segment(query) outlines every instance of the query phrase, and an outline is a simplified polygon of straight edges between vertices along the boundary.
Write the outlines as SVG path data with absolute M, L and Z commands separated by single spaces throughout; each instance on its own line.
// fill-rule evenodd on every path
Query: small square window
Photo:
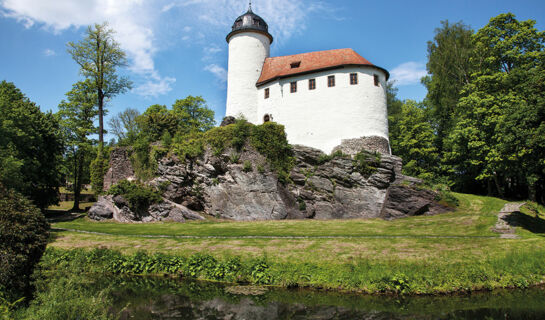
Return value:
M 297 82 L 291 82 L 290 85 L 290 92 L 293 93 L 297 92 Z
M 350 84 L 353 85 L 357 85 L 358 83 L 358 74 L 356 73 L 351 73 L 350 76 Z
M 270 94 L 269 88 L 265 88 L 264 93 L 264 99 L 268 99 Z
M 379 86 L 379 76 L 375 74 L 374 75 L 374 84 L 375 86 Z
M 332 76 L 328 76 L 328 87 L 334 87 L 335 85 L 335 77 L 333 74 Z
M 309 90 L 313 90 L 316 89 L 316 80 L 314 79 L 309 79 Z

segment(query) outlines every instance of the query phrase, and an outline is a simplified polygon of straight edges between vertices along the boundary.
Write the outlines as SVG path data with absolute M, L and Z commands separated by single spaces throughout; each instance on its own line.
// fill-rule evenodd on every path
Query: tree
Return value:
M 545 131 L 545 55 L 544 51 L 545 33 L 537 31 L 534 26 L 535 21 L 518 21 L 513 14 L 508 13 L 492 18 L 488 24 L 477 32 L 473 37 L 475 52 L 471 62 L 475 67 L 468 84 L 464 87 L 458 108 L 456 125 L 447 140 L 450 150 L 445 159 L 453 165 L 454 174 L 463 179 L 474 179 L 483 184 L 489 193 L 523 197 L 528 196 L 541 202 L 545 202 L 543 194 L 545 190 L 545 139 L 542 135 Z M 522 189 L 526 189 L 525 193 L 520 193 Z
M 93 142 L 88 136 L 97 133 L 97 128 L 93 125 L 93 120 L 99 112 L 95 106 L 96 96 L 90 80 L 80 82 L 74 84 L 72 90 L 66 93 L 67 101 L 62 101 L 59 105 L 59 114 L 64 131 L 67 148 L 67 158 L 70 169 L 70 176 L 73 183 L 74 199 L 74 204 L 72 210 L 79 210 L 79 204 L 81 191 L 83 183 L 89 181 L 89 170 L 87 169 L 90 164 L 90 155 L 92 154 Z
M 422 81 L 428 90 L 425 103 L 429 106 L 437 135 L 435 143 L 440 153 L 443 149 L 443 141 L 455 122 L 454 116 L 460 96 L 460 91 L 465 85 L 469 83 L 472 67 L 470 61 L 473 53 L 474 47 L 471 37 L 473 32 L 469 27 L 461 22 L 452 24 L 447 21 L 441 21 L 441 27 L 436 29 L 433 41 L 428 41 L 428 62 L 426 66 L 429 74 Z
M 178 125 L 178 121 L 173 113 L 164 105 L 157 105 L 157 104 L 149 107 L 142 115 L 137 118 L 137 122 L 141 133 L 150 137 L 151 141 L 158 141 L 162 136 L 166 132 L 176 133 Z
M 62 162 L 63 144 L 58 121 L 51 113 L 41 113 L 40 108 L 23 95 L 20 90 L 11 83 L 2 80 L 0 84 L 0 182 L 8 188 L 13 188 L 32 200 L 38 207 L 43 208 L 58 202 L 58 188 L 61 184 L 62 178 L 60 172 Z
M 117 76 L 117 69 L 126 65 L 126 54 L 120 47 L 113 37 L 114 31 L 108 27 L 107 23 L 95 24 L 94 27 L 89 26 L 87 30 L 85 39 L 77 43 L 68 42 L 68 52 L 80 67 L 80 72 L 85 78 L 90 80 L 96 93 L 96 103 L 98 107 L 99 129 L 99 150 L 103 147 L 104 142 L 103 137 L 104 130 L 103 119 L 105 102 L 119 94 L 123 93 L 132 88 L 132 83 L 126 78 Z
M 411 100 L 407 100 L 401 105 L 401 109 L 399 113 L 390 117 L 391 121 L 395 123 L 394 129 L 390 137 L 392 153 L 402 158 L 404 163 L 403 170 L 404 174 L 415 176 L 427 180 L 432 180 L 435 176 L 435 172 L 437 171 L 438 153 L 434 145 L 435 136 L 431 125 L 428 119 L 424 105 Z
M 139 132 L 137 120 L 141 113 L 135 109 L 129 108 L 113 117 L 109 120 L 109 124 L 111 132 L 117 136 L 118 144 L 122 144 L 129 145 L 133 143 L 137 136 Z
M 31 297 L 32 290 L 30 278 L 35 266 L 39 261 L 46 247 L 49 235 L 49 226 L 43 214 L 31 202 L 15 191 L 7 189 L 0 182 L 0 293 L 3 293 L 8 301 L 14 301 L 22 297 Z
M 214 111 L 210 110 L 206 104 L 206 101 L 200 96 L 195 97 L 189 96 L 184 99 L 178 100 L 173 104 L 172 110 L 178 120 L 178 132 L 187 133 L 191 131 L 198 131 L 203 132 L 209 130 L 214 127 L 215 123 L 214 116 Z

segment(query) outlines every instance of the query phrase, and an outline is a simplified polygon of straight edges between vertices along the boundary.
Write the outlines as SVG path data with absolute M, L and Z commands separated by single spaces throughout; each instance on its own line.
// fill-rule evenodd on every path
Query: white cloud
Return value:
M 154 78 L 146 81 L 146 82 L 139 85 L 133 90 L 136 94 L 146 97 L 156 97 L 159 95 L 166 94 L 172 90 L 172 84 L 174 84 L 177 79 L 170 77 L 165 77 L 161 78 Z
M 43 52 L 43 53 L 46 57 L 55 56 L 56 54 L 56 52 L 54 50 L 50 49 L 45 49 Z
M 336 19 L 335 14 L 338 9 L 322 1 L 310 0 L 260 0 L 258 1 L 253 1 L 253 11 L 261 16 L 268 24 L 270 28 L 270 32 L 275 38 L 278 43 L 282 43 L 297 33 L 302 32 L 305 28 L 306 22 L 311 14 L 318 13 L 323 13 L 330 18 Z M 178 7 L 181 14 L 187 13 L 190 18 L 197 17 L 196 24 L 200 25 L 200 29 L 214 27 L 226 31 L 233 23 L 235 18 L 244 13 L 248 8 L 248 2 L 237 0 L 179 0 L 168 4 L 168 10 Z
M 191 31 L 192 29 L 193 28 L 189 26 L 185 26 L 183 29 L 183 31 L 187 33 Z
M 149 2 L 142 0 L 88 0 L 84 1 L 64 0 L 47 1 L 39 0 L 0 0 L 0 4 L 4 10 L 3 15 L 18 20 L 28 28 L 39 25 L 55 33 L 59 33 L 70 28 L 79 28 L 107 21 L 116 32 L 115 37 L 122 47 L 128 54 L 130 61 L 130 69 L 142 78 L 141 81 L 150 88 L 156 88 L 158 93 L 166 93 L 164 88 L 169 88 L 170 78 L 161 78 L 155 68 L 153 57 L 156 52 L 153 28 L 155 16 L 158 12 L 149 6 Z M 148 89 L 150 95 L 156 94 Z M 149 83 L 157 85 L 149 87 Z
M 398 86 L 417 84 L 419 83 L 422 77 L 426 76 L 427 72 L 424 63 L 414 62 L 407 62 L 401 64 L 390 71 L 391 75 L 391 80 L 395 81 Z
M 227 70 L 224 68 L 216 64 L 210 64 L 206 66 L 205 65 L 204 70 L 211 72 L 221 83 L 225 83 L 227 80 Z

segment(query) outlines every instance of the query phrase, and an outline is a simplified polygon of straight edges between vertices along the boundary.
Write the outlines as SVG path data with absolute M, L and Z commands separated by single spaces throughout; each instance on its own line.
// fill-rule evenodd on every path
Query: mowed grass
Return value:
M 433 216 L 423 216 L 387 221 L 380 219 L 328 220 L 328 221 L 310 220 L 254 221 L 248 222 L 220 221 L 202 221 L 182 223 L 127 224 L 112 222 L 95 222 L 85 218 L 72 221 L 55 223 L 52 227 L 104 233 L 123 236 L 149 235 L 158 236 L 194 236 L 205 237 L 209 236 L 230 237 L 258 236 L 295 237 L 358 237 L 419 236 L 442 237 L 446 236 L 487 237 L 498 236 L 489 229 L 497 220 L 496 214 L 507 201 L 496 198 L 462 194 L 455 194 L 460 200 L 460 207 L 454 212 Z
M 48 210 L 61 211 L 67 211 L 73 208 L 74 201 L 62 201 L 57 205 L 53 205 L 47 208 Z M 79 206 L 81 210 L 86 210 L 86 209 L 91 207 L 96 202 L 80 202 Z
M 109 249 L 124 256 L 122 264 L 130 266 L 125 272 L 130 273 L 142 264 L 156 265 L 154 255 L 165 255 L 183 262 L 182 272 L 186 272 L 203 254 L 216 261 L 202 265 L 203 271 L 195 277 L 209 280 L 228 279 L 216 275 L 235 256 L 245 266 L 240 273 L 246 281 L 260 283 L 254 278 L 256 261 L 265 259 L 268 268 L 262 273 L 272 278 L 268 283 L 288 287 L 294 285 L 373 292 L 393 291 L 415 293 L 433 293 L 511 287 L 524 287 L 545 282 L 545 219 L 543 207 L 525 208 L 516 216 L 521 225 L 515 229 L 519 239 L 502 239 L 490 229 L 497 223 L 497 214 L 507 201 L 501 199 L 462 194 L 455 194 L 460 201 L 460 207 L 453 212 L 434 216 L 424 216 L 388 221 L 378 219 L 364 220 L 334 220 L 326 221 L 308 220 L 243 222 L 221 221 L 208 221 L 181 223 L 127 224 L 107 222 L 95 222 L 83 217 L 69 222 L 54 223 L 52 227 L 101 233 L 100 234 L 53 230 L 49 246 L 51 250 L 60 249 L 60 253 L 50 252 L 62 262 L 65 252 L 73 252 L 75 256 L 82 255 L 83 262 L 76 259 L 74 263 L 88 263 L 95 254 L 93 249 Z M 99 262 L 94 268 L 107 269 L 120 263 L 116 260 Z

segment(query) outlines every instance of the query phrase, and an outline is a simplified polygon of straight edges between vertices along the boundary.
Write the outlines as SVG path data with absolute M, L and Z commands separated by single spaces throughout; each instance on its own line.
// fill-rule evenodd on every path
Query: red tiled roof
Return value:
M 389 74 L 385 69 L 375 66 L 352 49 L 334 49 L 336 50 L 319 51 L 294 55 L 268 58 L 265 60 L 261 75 L 256 84 L 261 85 L 275 79 L 326 69 L 330 69 L 347 65 L 366 65 L 377 68 L 384 71 L 389 78 Z M 291 64 L 300 62 L 299 68 L 291 68 Z

